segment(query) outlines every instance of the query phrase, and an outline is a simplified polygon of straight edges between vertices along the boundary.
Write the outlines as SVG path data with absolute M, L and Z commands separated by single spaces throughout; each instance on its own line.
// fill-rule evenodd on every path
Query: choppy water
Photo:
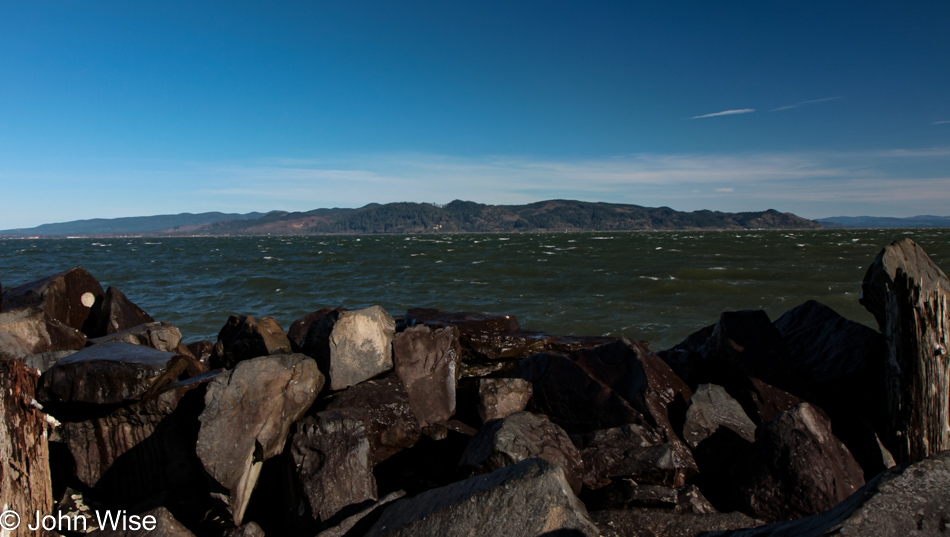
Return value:
M 395 316 L 414 306 L 515 314 L 525 328 L 574 335 L 618 335 L 649 340 L 654 351 L 674 345 L 692 332 L 717 320 L 720 311 L 764 308 L 774 320 L 785 311 L 811 298 L 823 302 L 848 318 L 874 326 L 872 317 L 858 303 L 861 281 L 869 264 L 884 245 L 903 236 L 912 236 L 946 272 L 950 266 L 950 229 L 930 230 L 836 230 L 802 231 L 577 233 L 463 235 L 114 239 L 0 240 L 0 281 L 6 289 L 80 264 L 106 285 L 115 286 L 158 320 L 170 321 L 181 328 L 187 340 L 213 339 L 230 314 L 274 316 L 285 329 L 296 318 L 325 306 L 364 307 L 378 303 Z

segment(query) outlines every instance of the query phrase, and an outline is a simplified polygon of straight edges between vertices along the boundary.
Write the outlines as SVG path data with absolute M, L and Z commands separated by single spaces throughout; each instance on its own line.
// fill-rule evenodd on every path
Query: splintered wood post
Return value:
M 27 530 L 37 511 L 43 516 L 51 513 L 53 508 L 52 487 L 50 477 L 48 441 L 48 423 L 45 415 L 33 406 L 33 397 L 38 378 L 37 372 L 26 366 L 22 360 L 0 361 L 0 506 L 6 512 L 13 511 L 20 515 L 20 528 L 9 533 L 0 531 L 4 535 L 52 535 L 41 528 L 35 532 Z M 12 521 L 8 519 L 3 522 L 9 525 Z
M 899 462 L 917 461 L 950 448 L 950 311 L 948 307 L 950 284 L 946 275 L 912 239 L 904 238 L 890 244 L 881 251 L 865 274 L 861 302 L 876 318 L 887 341 L 886 377 L 889 417 L 889 430 L 885 441 Z

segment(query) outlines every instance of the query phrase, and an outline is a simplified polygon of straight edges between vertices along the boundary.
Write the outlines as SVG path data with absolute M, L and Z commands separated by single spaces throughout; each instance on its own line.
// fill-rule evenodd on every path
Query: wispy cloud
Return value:
M 802 101 L 795 104 L 782 106 L 774 109 L 770 110 L 772 112 L 786 110 L 796 108 L 807 105 L 812 104 L 831 101 L 842 99 L 842 97 L 839 96 L 835 97 L 830 97 L 818 99 Z
M 714 190 L 717 192 L 724 193 L 729 193 L 734 192 L 734 188 L 718 188 Z
M 755 112 L 755 109 L 748 108 L 750 109 L 739 109 L 727 110 L 719 112 L 696 116 L 689 118 L 692 119 L 697 119 L 713 117 L 724 116 L 730 115 L 743 114 Z
M 942 120 L 940 121 L 936 121 L 930 124 L 933 125 L 950 124 L 950 120 Z

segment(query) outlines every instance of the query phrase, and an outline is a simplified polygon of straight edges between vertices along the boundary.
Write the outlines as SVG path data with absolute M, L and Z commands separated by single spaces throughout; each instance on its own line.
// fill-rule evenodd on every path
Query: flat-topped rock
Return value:
M 60 360 L 41 377 L 36 399 L 44 403 L 72 403 L 117 404 L 138 399 L 151 387 L 155 381 L 179 355 L 125 342 L 110 342 L 99 345 L 93 345 Z
M 405 386 L 408 394 L 410 405 L 419 423 L 423 427 L 449 419 L 456 411 L 456 392 L 458 384 L 460 352 L 458 330 L 453 326 L 432 330 L 424 325 L 418 325 L 397 334 L 393 343 L 393 355 L 395 371 Z
M 304 343 L 304 352 L 314 358 L 326 376 L 331 390 L 342 390 L 393 369 L 392 345 L 395 334 L 395 320 L 379 305 L 359 310 L 334 310 L 321 317 L 310 326 Z

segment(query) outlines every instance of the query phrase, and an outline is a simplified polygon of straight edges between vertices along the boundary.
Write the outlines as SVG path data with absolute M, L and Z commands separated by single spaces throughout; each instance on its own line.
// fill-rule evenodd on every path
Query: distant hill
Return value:
M 457 200 L 443 206 L 425 203 L 407 203 L 371 204 L 355 209 L 320 209 L 304 212 L 286 212 L 252 213 L 244 215 L 215 213 L 169 215 L 112 219 L 83 220 L 58 224 L 46 224 L 35 228 L 0 231 L 1 236 L 93 236 L 132 235 L 269 235 L 342 234 L 390 234 L 470 232 L 666 230 L 679 229 L 805 229 L 821 228 L 816 222 L 771 209 L 757 212 L 728 213 L 709 210 L 682 212 L 665 207 L 651 208 L 635 205 L 585 202 L 568 200 L 552 200 L 523 205 L 489 205 Z
M 863 216 L 853 217 L 839 216 L 817 219 L 824 227 L 831 228 L 837 227 L 844 228 L 921 228 L 950 227 L 950 216 L 921 215 L 907 218 L 883 217 Z

